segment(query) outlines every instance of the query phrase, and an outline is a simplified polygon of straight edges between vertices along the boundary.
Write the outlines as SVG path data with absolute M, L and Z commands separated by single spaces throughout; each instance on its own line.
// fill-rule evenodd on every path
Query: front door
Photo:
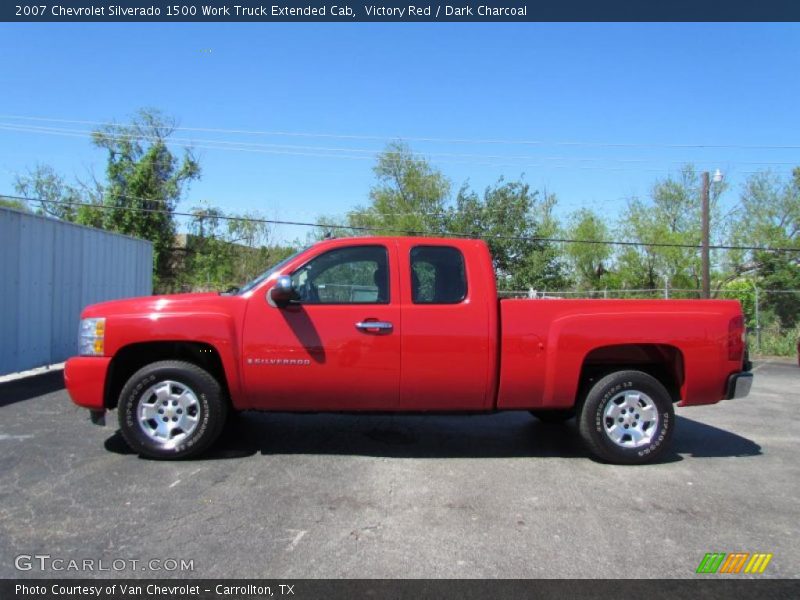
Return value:
M 300 300 L 283 308 L 270 306 L 264 297 L 252 296 L 245 320 L 242 361 L 245 384 L 251 407 L 272 410 L 393 410 L 398 407 L 400 375 L 400 317 L 397 269 L 390 258 L 395 256 L 385 245 L 366 244 L 331 249 L 313 258 L 290 274 Z

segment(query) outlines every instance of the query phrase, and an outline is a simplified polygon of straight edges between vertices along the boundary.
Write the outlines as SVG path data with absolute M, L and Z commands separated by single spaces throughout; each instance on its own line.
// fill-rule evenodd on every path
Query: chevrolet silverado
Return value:
M 752 380 L 745 344 L 742 311 L 737 301 L 697 300 L 498 300 L 493 265 L 487 244 L 477 240 L 406 237 L 364 238 L 323 240 L 283 261 L 235 292 L 155 296 L 105 302 L 87 307 L 80 316 L 79 355 L 67 361 L 65 383 L 75 404 L 90 409 L 94 422 L 104 422 L 106 410 L 117 408 L 120 430 L 128 445 L 143 456 L 179 459 L 198 455 L 216 441 L 231 411 L 354 412 L 427 412 L 468 413 L 515 410 L 526 411 L 547 422 L 576 418 L 578 432 L 590 452 L 604 461 L 629 464 L 653 461 L 667 449 L 675 427 L 673 404 L 700 405 L 746 396 Z

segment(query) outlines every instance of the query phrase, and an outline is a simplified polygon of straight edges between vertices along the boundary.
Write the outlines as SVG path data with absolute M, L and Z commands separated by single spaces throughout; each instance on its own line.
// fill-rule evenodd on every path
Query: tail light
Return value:
M 744 352 L 745 342 L 745 333 L 743 317 L 741 315 L 733 318 L 729 321 L 728 334 L 728 360 L 733 361 L 741 361 Z

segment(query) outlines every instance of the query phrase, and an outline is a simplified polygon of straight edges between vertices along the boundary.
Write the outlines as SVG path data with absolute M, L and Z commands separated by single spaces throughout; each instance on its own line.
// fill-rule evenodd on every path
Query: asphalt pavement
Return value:
M 756 363 L 756 378 L 750 397 L 706 407 L 679 408 L 672 451 L 656 465 L 614 466 L 592 460 L 580 444 L 575 424 L 545 425 L 525 412 L 470 416 L 382 416 L 241 414 L 210 454 L 198 460 L 171 463 L 147 460 L 130 453 L 116 429 L 114 412 L 105 428 L 90 424 L 87 412 L 70 404 L 58 371 L 0 384 L 0 577 L 84 577 L 435 578 L 690 578 L 707 552 L 761 552 L 774 554 L 764 574 L 731 577 L 800 577 L 800 459 L 799 455 L 800 369 L 795 362 L 775 360 Z

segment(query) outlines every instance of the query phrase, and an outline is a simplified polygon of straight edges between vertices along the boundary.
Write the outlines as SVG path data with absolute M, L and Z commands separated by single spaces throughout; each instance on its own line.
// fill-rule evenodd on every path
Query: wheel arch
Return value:
M 218 381 L 224 392 L 228 403 L 230 404 L 230 391 L 221 356 L 217 348 L 207 342 L 176 340 L 133 343 L 120 348 L 115 354 L 110 363 L 104 391 L 104 406 L 108 409 L 116 408 L 119 396 L 125 384 L 134 373 L 148 364 L 164 360 L 179 360 L 191 363 L 207 371 Z
M 669 344 L 645 343 L 602 345 L 587 352 L 582 362 L 576 399 L 576 403 L 580 403 L 594 382 L 615 371 L 636 370 L 649 374 L 660 382 L 667 389 L 674 404 L 681 400 L 681 390 L 685 381 L 684 357 L 680 348 Z

